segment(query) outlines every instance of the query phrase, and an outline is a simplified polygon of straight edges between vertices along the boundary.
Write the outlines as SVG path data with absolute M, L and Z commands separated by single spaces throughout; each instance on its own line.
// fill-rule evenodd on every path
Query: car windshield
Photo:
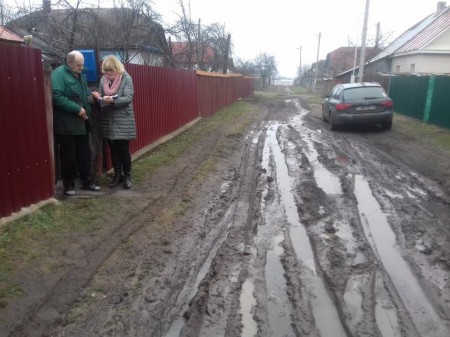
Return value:
M 355 87 L 357 88 L 352 88 L 344 90 L 343 95 L 344 101 L 355 100 L 369 99 L 386 98 L 387 96 L 382 87 Z

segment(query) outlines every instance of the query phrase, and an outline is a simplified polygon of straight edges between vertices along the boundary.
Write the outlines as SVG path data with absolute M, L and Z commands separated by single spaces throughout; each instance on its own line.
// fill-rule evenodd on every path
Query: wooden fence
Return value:
M 0 45 L 0 140 L 3 145 L 0 150 L 0 222 L 6 222 L 23 212 L 26 207 L 44 202 L 55 195 L 55 168 L 58 160 L 54 160 L 50 73 L 43 72 L 40 50 L 21 46 Z M 239 99 L 253 95 L 253 79 L 237 75 L 213 74 L 180 69 L 130 65 L 125 68 L 133 79 L 135 91 L 134 103 L 138 137 L 130 143 L 130 149 L 133 155 L 143 152 L 156 142 L 204 117 L 208 116 Z M 99 112 L 94 109 L 93 128 L 93 162 L 96 169 L 103 170 L 110 168 L 110 161 L 105 159 L 104 143 L 98 135 L 98 126 Z

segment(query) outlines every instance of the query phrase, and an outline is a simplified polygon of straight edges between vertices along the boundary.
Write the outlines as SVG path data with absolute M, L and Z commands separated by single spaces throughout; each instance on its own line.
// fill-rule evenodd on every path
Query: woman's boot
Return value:
M 119 184 L 123 182 L 124 178 L 123 174 L 122 174 L 121 170 L 115 170 L 115 175 L 114 175 L 112 180 L 109 186 L 111 188 L 115 187 Z
M 131 180 L 131 174 L 129 173 L 125 173 L 123 181 L 123 187 L 126 189 L 131 189 L 132 185 Z

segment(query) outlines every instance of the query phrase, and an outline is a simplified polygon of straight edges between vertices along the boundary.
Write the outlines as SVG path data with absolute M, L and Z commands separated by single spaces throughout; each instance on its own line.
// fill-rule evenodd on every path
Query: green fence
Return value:
M 394 108 L 396 112 L 405 115 L 446 128 L 450 128 L 450 76 L 392 76 L 389 81 L 389 96 L 394 100 Z

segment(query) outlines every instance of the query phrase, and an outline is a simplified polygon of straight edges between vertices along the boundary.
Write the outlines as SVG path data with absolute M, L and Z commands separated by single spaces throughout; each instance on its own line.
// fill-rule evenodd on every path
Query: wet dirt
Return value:
M 156 337 L 195 336 L 262 336 L 431 336 L 450 336 L 450 156 L 437 149 L 430 149 L 413 136 L 406 138 L 395 130 L 354 129 L 331 132 L 321 118 L 320 105 L 308 104 L 308 96 L 291 96 L 288 88 L 280 87 L 277 98 L 250 100 L 256 107 L 252 127 L 241 136 L 226 134 L 234 125 L 224 125 L 210 132 L 178 159 L 129 191 L 110 190 L 128 211 L 103 220 L 111 225 L 95 237 L 68 237 L 61 254 L 66 258 L 64 270 L 46 275 L 29 273 L 22 281 L 27 296 L 0 311 L 0 336 L 152 336 Z M 218 162 L 215 171 L 199 179 L 198 173 L 211 155 Z M 188 199 L 189 209 L 174 216 L 168 212 L 182 206 Z

